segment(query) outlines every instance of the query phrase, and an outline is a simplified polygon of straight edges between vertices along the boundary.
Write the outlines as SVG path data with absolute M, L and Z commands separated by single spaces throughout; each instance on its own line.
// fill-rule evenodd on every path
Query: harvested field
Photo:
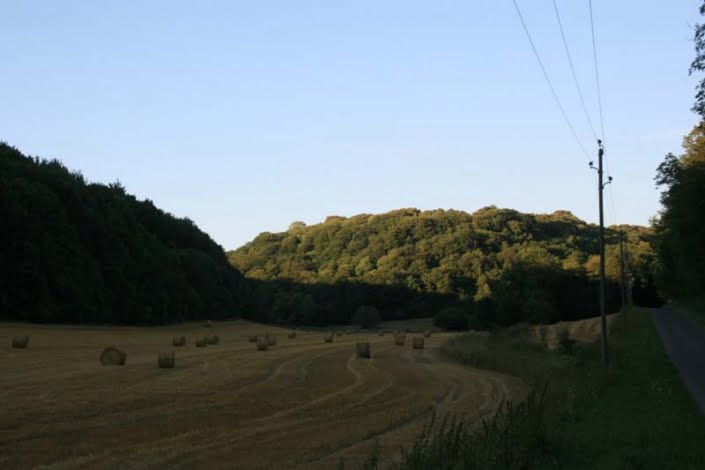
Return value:
M 197 348 L 191 339 L 179 351 L 175 368 L 166 370 L 155 367 L 155 357 L 174 336 L 200 337 L 204 323 L 153 328 L 65 326 L 0 324 L 0 403 L 0 468 L 29 468 L 45 464 L 49 468 L 277 468 L 334 469 L 342 457 L 347 468 L 357 468 L 377 439 L 383 462 L 398 455 L 399 446 L 408 443 L 434 411 L 460 413 L 478 420 L 493 413 L 500 401 L 524 394 L 524 387 L 520 380 L 499 374 L 470 368 L 439 359 L 438 348 L 452 334 L 438 333 L 425 340 L 425 349 L 413 351 L 409 341 L 403 348 L 373 331 L 336 338 L 335 343 L 323 343 L 321 332 L 297 331 L 296 341 L 286 341 L 264 353 L 258 352 L 249 339 L 264 332 L 264 326 L 242 321 L 212 322 L 220 340 L 218 348 Z M 102 367 L 97 359 L 106 344 L 125 350 L 129 359 L 123 367 Z M 31 334 L 32 348 L 11 349 L 12 336 Z M 374 353 L 371 359 L 357 358 L 356 342 L 369 342 Z M 285 335 L 289 330 L 267 327 L 271 335 Z

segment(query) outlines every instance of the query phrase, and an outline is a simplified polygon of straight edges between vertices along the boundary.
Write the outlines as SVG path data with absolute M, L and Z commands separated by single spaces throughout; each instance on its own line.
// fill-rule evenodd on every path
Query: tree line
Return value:
M 376 215 L 364 214 L 348 218 L 332 216 L 322 223 L 310 226 L 296 221 L 283 233 L 263 233 L 244 246 L 228 253 L 229 261 L 249 278 L 263 282 L 259 288 L 268 291 L 256 296 L 270 301 L 265 311 L 267 321 L 324 323 L 331 319 L 346 321 L 352 317 L 356 306 L 369 304 L 377 307 L 385 320 L 433 315 L 443 309 L 453 308 L 466 312 L 476 327 L 494 324 L 506 325 L 521 321 L 544 323 L 594 316 L 598 312 L 599 258 L 598 229 L 566 211 L 557 211 L 551 214 L 524 214 L 517 211 L 490 206 L 471 214 L 454 210 L 421 211 L 417 209 L 404 209 Z M 625 235 L 634 301 L 645 305 L 659 305 L 660 299 L 654 280 L 656 255 L 651 246 L 652 230 L 644 227 L 622 225 L 608 228 L 606 256 L 608 310 L 617 311 L 621 306 L 620 286 L 621 278 L 619 236 Z
M 383 320 L 430 316 L 447 309 L 465 312 L 474 327 L 525 321 L 545 323 L 593 316 L 597 311 L 598 261 L 597 228 L 562 210 L 549 214 L 527 214 L 491 206 L 470 214 L 460 211 L 404 209 L 376 215 L 364 214 L 348 218 L 332 216 L 322 223 L 308 227 L 297 221 L 284 233 L 263 233 L 240 249 L 227 253 L 189 219 L 178 218 L 128 194 L 120 183 L 106 185 L 86 182 L 80 173 L 68 169 L 58 161 L 28 157 L 6 144 L 0 144 L 0 216 L 4 222 L 0 237 L 0 316 L 5 319 L 45 322 L 156 324 L 202 319 L 241 317 L 266 322 L 318 325 L 351 322 L 362 307 L 375 310 Z M 659 301 L 653 278 L 657 255 L 651 247 L 652 230 L 643 226 L 610 227 L 607 234 L 607 302 L 611 311 L 620 308 L 619 282 L 621 277 L 618 232 L 626 235 L 635 301 L 648 304 Z
M 58 161 L 27 157 L 6 143 L 0 143 L 0 285 L 0 318 L 40 322 L 80 322 L 157 324 L 207 318 L 219 319 L 242 314 L 249 294 L 248 283 L 241 274 L 229 264 L 222 248 L 190 220 L 177 218 L 159 209 L 149 200 L 140 201 L 127 193 L 120 183 L 105 185 L 86 182 L 80 173 L 70 171 Z
M 656 184 L 662 188 L 661 199 L 662 209 L 654 221 L 656 236 L 655 247 L 660 263 L 657 277 L 659 285 L 665 294 L 671 298 L 705 297 L 705 79 L 701 79 L 698 85 L 694 104 L 692 110 L 699 116 L 700 120 L 683 140 L 683 153 L 679 156 L 669 153 L 657 169 Z M 698 24 L 695 28 L 695 44 L 696 56 L 691 65 L 690 73 L 705 71 L 705 24 Z M 705 15 L 705 1 L 700 8 L 701 15 Z

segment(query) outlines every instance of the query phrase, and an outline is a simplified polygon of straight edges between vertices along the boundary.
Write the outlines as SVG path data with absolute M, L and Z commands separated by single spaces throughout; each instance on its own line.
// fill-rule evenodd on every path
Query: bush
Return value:
M 559 351 L 564 354 L 573 355 L 575 354 L 575 349 L 576 341 L 570 337 L 569 333 L 566 329 L 562 329 L 557 332 L 558 347 Z
M 358 324 L 363 328 L 368 329 L 374 328 L 381 322 L 381 318 L 378 310 L 373 306 L 360 306 L 356 311 L 353 318 L 353 323 Z
M 434 324 L 438 327 L 450 330 L 467 330 L 468 326 L 468 315 L 462 309 L 456 308 L 448 308 L 439 312 L 434 318 Z

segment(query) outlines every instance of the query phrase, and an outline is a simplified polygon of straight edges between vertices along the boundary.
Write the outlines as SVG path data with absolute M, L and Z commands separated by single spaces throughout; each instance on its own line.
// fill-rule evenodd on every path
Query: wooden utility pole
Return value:
M 600 319 L 601 331 L 601 353 L 603 365 L 608 365 L 607 330 L 605 296 L 605 259 L 604 226 L 603 191 L 605 186 L 613 181 L 610 175 L 607 182 L 603 182 L 603 159 L 604 149 L 601 140 L 598 139 L 598 168 L 593 167 L 593 162 L 590 162 L 590 167 L 597 170 L 598 176 L 599 221 L 599 229 L 600 277 L 599 299 L 601 320 Z

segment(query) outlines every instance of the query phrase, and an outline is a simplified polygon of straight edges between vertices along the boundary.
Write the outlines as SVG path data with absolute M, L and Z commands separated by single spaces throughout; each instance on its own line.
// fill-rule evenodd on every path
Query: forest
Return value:
M 404 209 L 378 215 L 362 214 L 350 218 L 330 216 L 323 223 L 310 226 L 295 221 L 284 233 L 263 233 L 246 245 L 228 253 L 229 261 L 249 278 L 270 282 L 259 286 L 255 296 L 267 316 L 259 320 L 285 322 L 324 323 L 333 318 L 337 321 L 349 321 L 358 306 L 368 304 L 379 308 L 383 320 L 434 315 L 444 308 L 460 309 L 470 315 L 473 326 L 484 327 L 490 324 L 506 325 L 521 321 L 544 323 L 583 318 L 598 314 L 599 256 L 598 227 L 584 222 L 565 210 L 549 214 L 527 214 L 491 206 L 471 214 L 454 210 L 421 211 L 416 209 Z M 606 235 L 607 304 L 609 312 L 621 309 L 620 232 L 626 239 L 626 259 L 635 303 L 655 306 L 661 302 L 654 281 L 656 257 L 651 244 L 653 230 L 643 227 L 622 225 L 610 227 Z
M 223 249 L 189 219 L 179 219 L 159 209 L 149 200 L 139 201 L 118 183 L 108 185 L 87 183 L 80 173 L 70 171 L 58 161 L 27 157 L 9 145 L 0 142 L 0 218 L 3 222 L 0 234 L 0 319 L 39 322 L 158 324 L 206 318 L 221 319 L 242 314 L 247 296 L 247 283 L 243 276 L 228 263 Z
M 149 200 L 142 201 L 127 193 L 120 183 L 106 185 L 86 182 L 80 173 L 68 169 L 59 161 L 28 157 L 7 144 L 0 144 L 0 216 L 4 222 L 0 237 L 0 315 L 3 319 L 42 322 L 157 324 L 204 319 L 246 318 L 271 323 L 321 325 L 352 322 L 360 309 L 369 308 L 383 320 L 433 316 L 450 309 L 468 317 L 470 327 L 482 328 L 519 322 L 546 323 L 594 316 L 598 311 L 598 229 L 564 210 L 548 214 L 528 214 L 489 206 L 470 214 L 462 211 L 402 209 L 379 215 L 363 214 L 352 217 L 329 216 L 323 223 L 309 226 L 296 221 L 283 233 L 263 233 L 241 248 L 227 253 L 188 218 L 178 218 L 159 209 Z M 654 305 L 661 301 L 653 279 L 658 275 L 674 294 L 690 284 L 678 281 L 658 261 L 654 245 L 663 253 L 668 249 L 666 223 L 673 224 L 666 213 L 654 229 L 635 226 L 612 226 L 607 231 L 606 265 L 608 311 L 621 309 L 620 283 L 622 274 L 619 237 L 626 237 L 625 272 L 633 286 L 632 297 L 637 304 Z M 661 172 L 663 184 L 672 185 L 673 200 L 680 186 L 672 180 L 683 173 L 675 156 Z

